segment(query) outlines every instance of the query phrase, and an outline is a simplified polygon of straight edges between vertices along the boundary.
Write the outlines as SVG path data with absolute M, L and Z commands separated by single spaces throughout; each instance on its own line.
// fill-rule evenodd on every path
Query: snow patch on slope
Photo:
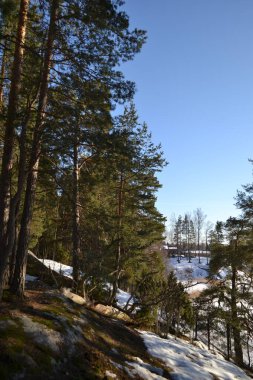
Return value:
M 57 262 L 53 260 L 45 259 L 37 259 L 41 262 L 48 268 L 62 275 L 71 279 L 73 278 L 72 275 L 73 270 L 72 266 L 70 266 Z M 131 294 L 120 289 L 118 289 L 116 297 L 117 297 L 117 303 L 119 307 L 124 308 L 128 301 L 131 296 Z M 133 305 L 134 299 L 132 298 L 129 303 L 129 306 Z M 112 285 L 108 284 L 109 288 L 110 287 Z
M 134 362 L 127 362 L 125 363 L 129 366 L 125 368 L 126 372 L 130 375 L 128 376 L 135 378 L 136 374 L 137 375 L 144 379 L 153 380 L 167 380 L 162 376 L 163 372 L 164 371 L 160 368 L 155 367 L 149 364 L 144 362 L 144 361 L 137 357 L 136 357 Z
M 235 365 L 221 358 L 221 355 L 217 355 L 203 349 L 204 348 L 194 346 L 170 335 L 168 335 L 168 339 L 161 338 L 155 334 L 148 332 L 140 331 L 148 350 L 151 355 L 158 358 L 164 362 L 168 367 L 172 369 L 170 373 L 171 379 L 176 380 L 190 380 L 194 379 L 199 380 L 213 380 L 214 377 L 220 380 L 230 380 L 241 379 L 245 380 L 250 379 L 245 373 L 245 372 Z

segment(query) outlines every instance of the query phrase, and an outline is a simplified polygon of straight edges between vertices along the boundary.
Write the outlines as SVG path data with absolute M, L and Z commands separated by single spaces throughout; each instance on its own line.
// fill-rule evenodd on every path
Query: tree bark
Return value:
M 18 101 L 19 92 L 20 92 L 24 50 L 24 45 L 26 33 L 27 16 L 29 3 L 29 0 L 21 0 L 20 4 L 19 19 L 16 40 L 13 65 L 11 79 L 11 83 L 7 113 L 7 117 L 5 129 L 4 146 L 2 161 L 1 181 L 0 192 L 0 233 L 1 241 L 4 234 L 4 227 L 6 227 L 6 214 L 8 214 L 9 196 L 10 181 L 11 177 L 12 163 L 12 157 L 14 141 L 15 129 L 14 123 L 17 115 Z
M 195 325 L 194 336 L 194 340 L 197 340 L 198 338 L 198 313 L 196 310 L 195 319 Z
M 9 275 L 9 283 L 11 284 L 14 274 L 16 255 L 17 231 L 17 220 L 19 212 L 20 205 L 22 193 L 24 187 L 26 175 L 26 134 L 31 112 L 31 104 L 27 112 L 26 117 L 23 124 L 21 133 L 20 137 L 19 146 L 20 153 L 19 157 L 18 174 L 18 179 L 17 190 L 10 202 L 10 207 L 8 224 L 7 229 L 8 242 L 5 248 L 6 255 L 9 257 L 12 255 L 10 262 Z
M 16 263 L 13 281 L 11 287 L 11 291 L 22 298 L 24 293 L 25 278 L 27 258 L 29 237 L 30 233 L 30 223 L 32 218 L 33 204 L 37 182 L 41 148 L 41 137 L 44 129 L 46 106 L 47 106 L 48 90 L 48 85 L 50 77 L 50 71 L 53 52 L 53 46 L 56 34 L 56 24 L 59 7 L 59 0 L 52 0 L 51 6 L 50 19 L 46 48 L 43 67 L 42 74 L 37 115 L 35 126 L 32 146 L 28 172 L 24 205 L 18 241 L 17 250 Z
M 234 344 L 235 356 L 235 360 L 238 365 L 242 366 L 243 364 L 243 354 L 241 340 L 241 336 L 239 322 L 237 310 L 237 303 L 236 276 L 236 269 L 232 263 L 231 292 L 231 312 L 232 328 Z
M 4 97 L 4 85 L 5 69 L 6 59 L 7 45 L 6 47 L 7 43 L 6 41 L 3 45 L 3 52 L 1 64 L 0 77 L 0 111 L 1 113 L 3 109 Z
M 10 189 L 11 175 L 13 163 L 12 161 L 15 132 L 15 122 L 17 114 L 18 104 L 18 100 L 21 84 L 21 78 L 23 62 L 24 49 L 24 45 L 26 33 L 27 17 L 29 4 L 29 0 L 21 0 L 20 3 L 19 17 L 16 40 L 13 65 L 12 70 L 10 91 L 7 112 L 7 117 L 5 129 L 4 146 L 2 161 L 0 193 L 0 249 L 1 253 L 0 268 L 0 299 L 1 301 L 4 284 L 4 279 L 8 261 L 8 256 L 5 251 L 4 247 L 5 247 L 7 240 L 6 232 L 9 215 Z
M 210 324 L 211 326 L 210 319 L 211 319 L 209 314 L 208 313 L 207 320 L 207 336 L 208 346 L 208 350 L 210 350 L 210 346 L 211 342 L 210 337 L 210 328 L 211 330 L 210 326 L 211 328 Z
M 117 244 L 116 257 L 116 261 L 115 276 L 113 281 L 113 285 L 112 292 L 111 294 L 109 303 L 112 303 L 116 297 L 117 291 L 119 287 L 119 283 L 121 268 L 122 245 L 122 225 L 123 207 L 123 203 L 124 181 L 124 177 L 122 173 L 120 173 L 120 177 L 118 195 L 117 215 L 118 217 L 118 228 L 117 239 L 118 243 Z
M 227 345 L 227 360 L 230 361 L 231 344 L 230 331 L 230 325 L 227 321 L 226 327 L 226 331 Z
M 75 142 L 74 146 L 73 163 L 73 188 L 72 211 L 72 255 L 73 277 L 73 289 L 77 290 L 80 277 L 80 261 L 81 253 L 80 230 L 80 205 L 79 186 L 80 170 L 78 162 L 78 142 Z

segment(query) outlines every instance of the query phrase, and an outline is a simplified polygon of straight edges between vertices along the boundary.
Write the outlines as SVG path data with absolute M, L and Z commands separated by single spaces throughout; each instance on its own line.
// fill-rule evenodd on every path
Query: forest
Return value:
M 236 217 L 231 217 L 224 221 L 217 221 L 214 226 L 209 222 L 204 223 L 206 216 L 200 208 L 195 210 L 192 217 L 189 213 L 174 219 L 170 233 L 171 238 L 170 243 L 177 248 L 172 251 L 179 265 L 185 261 L 191 263 L 194 257 L 198 267 L 207 270 L 205 289 L 192 299 L 192 303 L 194 318 L 194 339 L 204 338 L 210 348 L 212 343 L 225 353 L 228 360 L 233 357 L 238 364 L 242 366 L 246 364 L 252 368 L 253 331 L 252 318 L 252 307 L 253 303 L 252 292 L 253 270 L 252 253 L 253 231 L 252 227 L 253 205 L 253 188 L 252 184 L 243 185 L 242 190 L 238 191 L 235 200 L 240 215 Z M 190 284 L 185 284 L 185 289 L 197 283 L 194 278 L 190 278 Z M 181 252 L 185 254 L 182 259 Z
M 205 336 L 209 347 L 215 333 L 224 332 L 225 355 L 241 366 L 252 370 L 253 329 L 252 298 L 253 266 L 252 256 L 253 240 L 253 184 L 247 184 L 237 193 L 236 202 L 241 217 L 231 217 L 225 222 L 219 220 L 213 228 L 201 209 L 196 209 L 192 218 L 188 213 L 174 220 L 173 230 L 170 234 L 170 242 L 180 254 L 188 252 L 187 260 L 191 263 L 191 252 L 198 252 L 200 264 L 200 251 L 210 251 L 210 263 L 207 276 L 208 288 L 195 298 L 191 298 L 184 283 L 179 282 L 168 264 L 168 254 L 165 243 L 166 235 L 165 225 L 166 219 L 156 207 L 157 192 L 161 187 L 157 176 L 168 163 L 160 145 L 153 142 L 148 125 L 140 121 L 134 102 L 135 84 L 123 76 L 122 65 L 140 52 L 148 37 L 144 30 L 130 28 L 128 15 L 122 10 L 123 0 L 0 0 L 0 149 L 1 163 L 0 186 L 0 304 L 6 301 L 6 295 L 16 302 L 26 302 L 26 280 L 31 252 L 41 259 L 49 259 L 73 267 L 71 289 L 94 304 L 98 303 L 116 307 L 132 318 L 138 326 L 145 326 L 165 337 L 169 332 L 178 335 L 193 332 L 195 339 Z M 117 304 L 117 295 L 120 290 L 128 292 L 130 297 L 125 308 Z
M 90 296 L 103 291 L 103 286 L 108 282 L 112 285 L 110 293 L 106 295 L 106 302 L 113 303 L 120 283 L 137 291 L 150 278 L 157 280 L 162 261 L 155 248 L 163 239 L 165 219 L 155 206 L 156 193 L 160 186 L 156 174 L 167 164 L 160 146 L 154 145 L 147 125 L 139 122 L 133 99 L 135 84 L 124 78 L 119 66 L 124 62 L 133 59 L 147 38 L 144 30 L 130 30 L 128 16 L 120 9 L 121 1 L 20 1 L 10 0 L 1 2 L 1 72 L 0 98 L 1 106 L 1 158 L 0 211 L 1 250 L 0 273 L 0 299 L 5 288 L 21 299 L 24 295 L 26 267 L 29 248 L 39 257 L 48 258 L 73 265 L 73 289 L 77 290 L 85 282 Z M 124 105 L 123 113 L 119 115 L 115 111 L 117 105 Z

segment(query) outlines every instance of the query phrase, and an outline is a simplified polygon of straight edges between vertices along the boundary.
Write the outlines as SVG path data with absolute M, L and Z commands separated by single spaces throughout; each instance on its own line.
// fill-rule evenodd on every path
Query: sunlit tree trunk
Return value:
M 56 34 L 56 23 L 59 7 L 59 0 L 53 0 L 51 6 L 50 21 L 45 54 L 41 82 L 37 115 L 33 139 L 30 162 L 29 164 L 27 181 L 24 205 L 18 242 L 17 249 L 16 263 L 13 281 L 11 288 L 12 292 L 16 294 L 22 298 L 24 291 L 27 256 L 30 228 L 30 223 L 32 218 L 33 204 L 36 189 L 41 149 L 41 137 L 44 129 L 46 106 L 47 108 L 48 86 L 50 75 L 51 62 L 53 54 L 53 46 Z
M 117 291 L 119 287 L 119 282 L 121 270 L 122 247 L 122 228 L 123 208 L 124 186 L 124 177 L 123 173 L 120 173 L 119 184 L 117 198 L 117 212 L 118 222 L 117 231 L 118 229 L 117 236 L 117 247 L 115 261 L 115 272 L 114 276 L 112 292 L 110 298 L 110 303 L 112 303 L 116 297 Z
M 7 112 L 7 116 L 5 128 L 4 147 L 2 161 L 0 192 L 0 249 L 1 253 L 0 260 L 0 301 L 1 299 L 5 280 L 5 276 L 8 260 L 8 255 L 5 249 L 6 244 L 8 244 L 8 237 L 6 232 L 9 215 L 10 189 L 11 175 L 13 163 L 12 161 L 15 132 L 15 122 L 17 114 L 18 104 L 18 98 L 20 90 L 24 50 L 24 45 L 26 34 L 27 19 L 29 4 L 29 0 L 21 0 L 20 5 L 19 18 L 16 39 L 14 58 L 11 77 L 11 82 Z
M 72 204 L 72 255 L 73 277 L 73 288 L 77 289 L 80 276 L 80 259 L 81 253 L 80 230 L 80 203 L 79 188 L 80 170 L 78 160 L 78 142 L 76 141 L 74 145 L 73 160 L 73 188 L 72 195 L 73 193 Z
M 17 220 L 19 212 L 20 205 L 22 193 L 25 184 L 26 172 L 26 134 L 29 121 L 31 113 L 31 104 L 27 112 L 26 117 L 23 124 L 20 136 L 19 143 L 19 148 L 20 154 L 19 154 L 18 177 L 17 190 L 15 194 L 12 198 L 10 202 L 10 208 L 8 225 L 7 227 L 8 243 L 6 247 L 6 254 L 11 257 L 10 261 L 9 270 L 9 283 L 11 283 L 13 279 L 15 266 L 16 256 L 17 232 Z

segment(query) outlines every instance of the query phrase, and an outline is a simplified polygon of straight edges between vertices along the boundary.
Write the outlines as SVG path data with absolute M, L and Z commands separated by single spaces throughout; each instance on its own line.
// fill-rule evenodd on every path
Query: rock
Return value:
M 126 314 L 114 307 L 110 306 L 106 306 L 101 304 L 97 304 L 97 305 L 93 307 L 94 310 L 99 312 L 100 313 L 111 317 L 115 317 L 122 320 L 127 321 L 131 321 L 131 318 Z
M 24 330 L 24 332 L 30 335 L 34 342 L 35 342 L 39 345 L 44 345 L 42 346 L 47 347 L 53 351 L 53 352 L 58 353 L 60 352 L 60 346 L 62 345 L 63 341 L 61 334 L 59 332 L 49 329 L 45 326 L 43 324 L 32 321 L 30 318 L 24 315 L 25 316 L 20 316 L 19 318 L 22 322 Z
M 4 330 L 9 328 L 10 327 L 18 327 L 18 326 L 13 320 L 9 319 L 7 320 L 1 320 L 0 323 L 0 330 Z
M 84 298 L 70 291 L 72 290 L 68 288 L 66 288 L 65 287 L 61 289 L 63 295 L 74 302 L 75 303 L 80 305 L 84 305 L 88 302 Z
M 117 379 L 117 375 L 112 372 L 108 370 L 106 370 L 105 377 L 105 379 L 109 380 L 113 379 Z

